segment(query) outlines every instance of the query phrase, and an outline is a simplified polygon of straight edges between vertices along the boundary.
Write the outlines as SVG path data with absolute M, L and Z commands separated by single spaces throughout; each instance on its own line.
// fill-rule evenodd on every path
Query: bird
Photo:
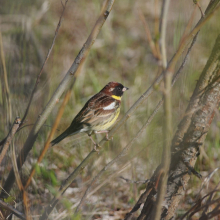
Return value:
M 102 90 L 88 100 L 84 106 L 81 110 L 75 117 L 69 127 L 61 134 L 51 142 L 51 146 L 57 144 L 65 138 L 69 136 L 77 134 L 83 132 L 87 133 L 94 145 L 94 151 L 97 145 L 91 136 L 94 133 L 106 133 L 106 139 L 109 140 L 108 135 L 108 129 L 113 126 L 117 119 L 120 113 L 121 101 L 124 92 L 129 89 L 120 83 L 116 82 L 109 82 Z

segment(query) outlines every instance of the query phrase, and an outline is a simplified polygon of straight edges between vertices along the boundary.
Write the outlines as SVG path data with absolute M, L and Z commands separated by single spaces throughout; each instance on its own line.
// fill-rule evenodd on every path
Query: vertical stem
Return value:
M 170 0 L 164 0 L 163 2 L 161 16 L 162 17 L 161 20 L 161 47 L 162 59 L 162 63 L 164 70 L 167 66 L 167 62 L 166 49 L 166 36 L 167 20 L 168 10 L 170 2 Z
M 171 100 L 172 76 L 172 72 L 167 70 L 167 74 L 164 74 L 164 123 L 163 128 L 164 140 L 162 159 L 162 173 L 159 184 L 156 202 L 156 206 L 155 206 L 152 219 L 157 220 L 161 219 L 161 213 L 162 209 L 161 208 L 164 198 L 166 191 L 167 182 L 170 163 L 171 158 L 170 157 L 170 150 L 171 152 L 170 145 L 171 147 L 170 142 L 172 134 L 172 121 Z M 165 40 L 167 23 L 167 17 L 170 0 L 164 0 L 163 6 L 162 9 L 162 16 L 161 37 L 161 43 L 162 61 L 163 67 L 165 70 L 167 66 L 166 49 L 166 44 Z

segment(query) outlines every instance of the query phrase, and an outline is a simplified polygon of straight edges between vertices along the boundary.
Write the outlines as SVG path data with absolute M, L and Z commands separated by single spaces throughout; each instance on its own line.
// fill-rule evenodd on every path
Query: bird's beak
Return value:
M 129 89 L 130 88 L 124 87 L 122 90 L 123 92 Z

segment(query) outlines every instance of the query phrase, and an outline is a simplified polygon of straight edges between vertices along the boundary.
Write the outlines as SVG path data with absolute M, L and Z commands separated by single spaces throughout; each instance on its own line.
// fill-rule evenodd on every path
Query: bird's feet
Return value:
M 113 140 L 113 137 L 109 138 L 108 135 L 108 133 L 106 133 L 106 138 L 108 141 Z
M 101 147 L 100 146 L 99 144 L 94 144 L 94 147 L 93 149 L 96 153 L 97 151 L 99 155 L 99 149 L 97 149 Z
M 97 152 L 99 152 L 98 148 L 100 148 L 99 144 L 96 143 L 93 139 L 90 134 L 88 134 L 89 138 L 90 138 L 94 145 L 93 150 Z
M 106 133 L 106 140 L 111 141 L 109 140 L 113 140 L 113 137 L 109 138 L 108 136 L 108 132 L 110 131 L 106 130 L 103 130 L 101 131 L 95 131 L 96 134 L 101 133 Z

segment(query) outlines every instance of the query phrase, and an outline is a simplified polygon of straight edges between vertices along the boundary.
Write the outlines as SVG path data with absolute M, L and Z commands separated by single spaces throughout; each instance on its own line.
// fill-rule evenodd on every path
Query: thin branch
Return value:
M 51 46 L 45 59 L 40 72 L 37 77 L 34 87 L 34 88 L 31 94 L 29 102 L 24 115 L 21 121 L 21 125 L 19 126 L 22 126 L 28 114 L 31 103 L 32 103 L 33 97 L 36 91 L 38 85 L 40 81 L 40 78 L 42 74 L 44 67 L 47 62 L 52 51 L 53 47 L 55 43 L 56 38 L 58 34 L 59 29 L 61 25 L 62 19 L 68 0 L 65 0 L 65 1 L 64 5 L 62 2 L 63 10 L 60 17 L 55 33 Z
M 166 191 L 166 187 L 168 178 L 168 174 L 171 158 L 171 151 L 170 142 L 172 135 L 172 104 L 171 99 L 172 77 L 172 72 L 168 70 L 167 74 L 164 74 L 164 120 L 163 133 L 164 137 L 162 159 L 162 165 L 163 175 L 161 175 L 160 182 L 158 190 L 158 194 L 156 200 L 156 205 L 155 203 L 152 219 L 155 220 L 159 220 L 161 215 L 162 210 L 161 207 Z M 166 45 L 166 38 L 167 22 L 168 12 L 170 1 L 171 0 L 164 0 L 161 16 L 162 21 L 161 32 L 161 45 L 162 59 L 162 63 L 164 70 L 167 66 Z
M 154 27 L 155 43 L 155 47 L 159 58 L 161 61 L 161 53 L 159 45 L 160 32 L 158 31 L 160 31 L 159 28 L 160 28 L 159 25 L 160 27 L 159 11 L 159 3 L 158 5 L 159 0 L 155 0 L 154 3 L 155 1 L 154 5 L 155 17 L 154 25 L 155 23 Z
M 192 211 L 196 210 L 201 207 L 201 204 L 203 200 L 209 196 L 211 196 L 213 193 L 218 192 L 220 191 L 218 190 L 214 190 L 210 192 L 203 197 L 197 200 L 197 203 L 196 201 L 195 205 L 192 206 L 184 215 L 179 218 L 179 220 L 183 220 L 188 214 L 194 212 Z M 205 208 L 208 206 L 206 205 L 204 206 L 202 207 Z
M 6 203 L 0 199 L 0 206 L 4 208 L 5 209 L 10 211 L 19 218 L 23 220 L 27 220 L 26 219 L 24 214 L 20 212 L 12 206 Z
M 166 36 L 167 22 L 168 12 L 170 1 L 171 0 L 163 0 L 163 4 L 161 5 L 163 5 L 161 15 L 161 47 L 162 61 L 162 65 L 165 70 L 167 66 L 167 62 L 166 47 Z
M 5 139 L 1 152 L 0 157 L 0 165 L 5 155 L 12 140 L 17 130 L 18 129 L 21 122 L 21 121 L 20 117 L 16 117 L 16 118 L 8 135 Z
M 202 10 L 202 9 L 197 0 L 193 0 L 194 4 L 198 7 L 201 13 L 201 16 L 204 17 L 205 15 Z

